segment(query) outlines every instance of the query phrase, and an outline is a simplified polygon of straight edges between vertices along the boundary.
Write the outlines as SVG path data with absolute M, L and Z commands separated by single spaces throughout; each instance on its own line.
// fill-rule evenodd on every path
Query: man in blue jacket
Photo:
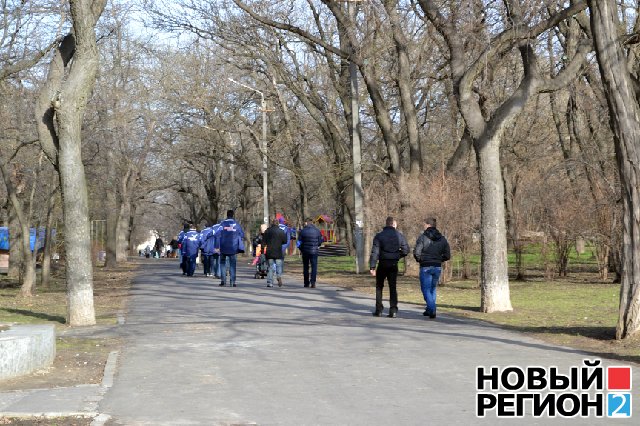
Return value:
M 244 232 L 241 226 L 234 219 L 234 210 L 227 210 L 227 218 L 220 223 L 221 229 L 215 235 L 220 252 L 220 265 L 221 281 L 220 286 L 226 286 L 226 280 L 227 264 L 229 269 L 230 281 L 230 286 L 236 287 L 236 270 L 237 254 L 244 252 Z
M 180 267 L 183 272 L 183 276 L 187 274 L 187 265 L 186 258 L 184 254 L 184 238 L 186 234 L 190 228 L 190 223 L 183 223 L 183 230 L 179 234 L 177 240 L 179 244 L 179 255 Z
M 304 287 L 316 288 L 317 267 L 318 255 L 318 249 L 323 241 L 323 237 L 319 229 L 314 226 L 311 219 L 308 217 L 305 221 L 304 227 L 298 234 L 299 249 L 302 255 L 303 265 Z M 309 274 L 309 266 L 311 266 L 311 274 Z
M 203 229 L 200 233 L 200 245 L 202 253 L 203 272 L 206 277 L 212 276 L 211 270 L 211 266 L 214 249 L 214 237 L 212 224 Z
M 185 258 L 186 266 L 186 276 L 193 276 L 196 268 L 196 259 L 198 255 L 198 251 L 200 247 L 200 236 L 195 227 L 196 225 L 190 224 L 190 230 L 184 234 L 182 245 L 183 243 L 183 254 Z
M 219 233 L 222 228 L 221 224 L 217 223 L 211 227 L 212 233 L 213 253 L 211 259 L 211 269 L 213 274 L 215 278 L 220 278 L 220 254 L 219 239 L 216 238 L 216 234 Z
M 285 219 L 281 216 L 278 220 L 278 228 L 284 232 L 286 237 L 286 241 L 282 244 L 283 264 L 282 266 L 284 266 L 284 258 L 287 254 L 287 251 L 291 237 L 291 229 L 287 224 L 286 226 Z

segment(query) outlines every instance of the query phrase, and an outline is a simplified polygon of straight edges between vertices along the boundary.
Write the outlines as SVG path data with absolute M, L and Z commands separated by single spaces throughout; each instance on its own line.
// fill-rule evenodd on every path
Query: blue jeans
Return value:
M 267 285 L 271 285 L 273 282 L 273 277 L 274 271 L 277 278 L 281 278 L 282 276 L 283 259 L 268 259 L 269 267 L 267 275 Z
M 235 284 L 236 278 L 236 269 L 237 255 L 230 255 L 220 254 L 220 262 L 221 282 L 222 284 L 226 283 L 226 279 L 227 265 L 229 269 L 230 280 L 230 284 Z
M 220 277 L 220 255 L 216 253 L 211 256 L 211 268 L 210 273 L 214 273 L 215 277 Z
M 195 272 L 196 266 L 196 259 L 198 255 L 194 253 L 194 255 L 185 256 L 186 268 L 186 272 L 187 276 L 193 276 Z
M 421 288 L 426 305 L 426 310 L 429 315 L 436 315 L 436 294 L 437 286 L 441 273 L 442 268 L 437 266 L 420 267 L 420 280 Z
M 303 266 L 303 270 L 304 286 L 307 287 L 310 285 L 315 285 L 316 283 L 318 256 L 317 254 L 308 254 L 302 253 Z M 309 266 L 311 266 L 311 271 L 309 274 Z

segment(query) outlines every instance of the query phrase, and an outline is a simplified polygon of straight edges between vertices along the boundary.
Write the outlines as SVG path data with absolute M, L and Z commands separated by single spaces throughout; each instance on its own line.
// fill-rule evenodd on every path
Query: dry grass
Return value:
M 37 289 L 35 297 L 27 298 L 18 296 L 17 283 L 4 277 L 0 282 L 0 324 L 20 324 L 53 323 L 57 331 L 56 359 L 49 369 L 26 376 L 0 381 L 0 391 L 70 386 L 81 384 L 99 383 L 102 379 L 104 367 L 109 353 L 120 348 L 122 343 L 118 337 L 91 337 L 91 327 L 82 336 L 68 337 L 65 332 L 71 329 L 65 324 L 66 310 L 66 298 L 63 271 L 59 271 L 53 278 L 51 288 Z M 118 314 L 125 310 L 132 279 L 135 274 L 135 265 L 125 265 L 116 269 L 94 268 L 94 299 L 97 327 L 116 326 Z M 82 424 L 83 419 L 68 419 L 77 423 L 55 423 L 58 424 Z

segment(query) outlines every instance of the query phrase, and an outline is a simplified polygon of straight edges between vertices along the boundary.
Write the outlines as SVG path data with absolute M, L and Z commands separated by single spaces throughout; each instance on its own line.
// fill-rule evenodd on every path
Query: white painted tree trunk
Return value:
M 507 241 L 504 199 L 504 186 L 501 174 L 500 161 L 500 136 L 495 136 L 490 140 L 476 145 L 476 151 L 479 174 L 481 201 L 481 249 L 482 257 L 481 280 L 481 310 L 486 313 L 513 310 L 510 299 L 507 256 Z

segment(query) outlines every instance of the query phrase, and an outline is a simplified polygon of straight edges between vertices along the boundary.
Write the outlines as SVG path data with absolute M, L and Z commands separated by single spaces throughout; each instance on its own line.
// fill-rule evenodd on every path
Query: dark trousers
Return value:
M 380 260 L 376 272 L 376 312 L 383 312 L 383 305 L 382 301 L 383 295 L 384 280 L 387 279 L 389 288 L 390 298 L 390 312 L 397 312 L 398 308 L 398 301 L 396 285 L 398 270 L 398 261 Z
M 212 255 L 208 254 L 202 253 L 203 271 L 205 275 L 209 275 L 211 272 Z
M 315 285 L 316 281 L 317 274 L 318 254 L 306 254 L 302 253 L 304 285 L 307 286 L 311 285 Z M 311 271 L 309 271 L 309 266 L 311 266 Z
M 187 276 L 193 276 L 196 268 L 196 262 L 197 254 L 193 254 L 195 255 L 190 255 L 186 257 L 187 271 L 186 269 Z

